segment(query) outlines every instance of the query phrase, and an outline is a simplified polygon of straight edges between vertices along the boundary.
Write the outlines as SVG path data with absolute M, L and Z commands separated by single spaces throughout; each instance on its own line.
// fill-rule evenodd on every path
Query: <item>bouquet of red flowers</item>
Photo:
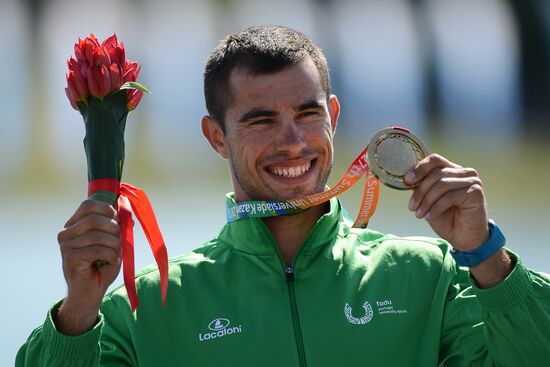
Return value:
M 162 301 L 165 301 L 168 283 L 167 278 L 168 269 L 166 248 L 151 206 L 144 192 L 137 187 L 121 182 L 125 149 L 124 134 L 128 113 L 136 108 L 147 88 L 136 82 L 140 69 L 138 63 L 126 60 L 124 44 L 118 41 L 116 35 L 112 35 L 100 43 L 93 34 L 83 40 L 79 38 L 74 48 L 76 54 L 68 60 L 67 86 L 65 91 L 72 107 L 80 112 L 84 120 L 86 133 L 84 140 L 84 146 L 87 158 L 88 178 L 88 195 L 90 199 L 103 201 L 118 206 L 121 231 L 122 258 L 124 281 L 133 311 L 139 306 L 134 279 L 133 224 L 132 213 L 135 213 L 143 228 L 155 257 L 160 272 Z M 98 278 L 103 260 L 98 260 L 94 263 L 98 269 Z

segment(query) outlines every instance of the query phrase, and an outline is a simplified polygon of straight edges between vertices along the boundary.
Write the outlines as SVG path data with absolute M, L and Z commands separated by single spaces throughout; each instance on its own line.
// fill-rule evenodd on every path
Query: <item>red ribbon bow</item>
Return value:
M 166 303 L 166 296 L 168 285 L 168 257 L 166 247 L 151 205 L 144 191 L 127 183 L 120 182 L 115 179 L 97 179 L 89 182 L 88 191 L 88 196 L 98 191 L 107 191 L 116 193 L 119 196 L 117 200 L 121 233 L 121 244 L 124 282 L 126 287 L 132 311 L 134 311 L 139 305 L 135 282 L 134 245 L 133 230 L 134 222 L 132 218 L 134 212 L 141 225 L 154 256 L 160 273 L 160 282 L 162 303 Z

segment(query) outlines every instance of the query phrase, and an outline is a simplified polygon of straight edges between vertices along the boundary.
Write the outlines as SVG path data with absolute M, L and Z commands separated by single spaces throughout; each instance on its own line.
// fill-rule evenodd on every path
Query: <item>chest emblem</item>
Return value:
M 364 302 L 363 307 L 365 314 L 361 317 L 357 317 L 353 316 L 352 311 L 353 313 L 352 307 L 347 303 L 345 304 L 344 309 L 344 313 L 348 321 L 353 324 L 359 325 L 366 324 L 371 321 L 371 320 L 373 316 L 373 310 L 371 306 L 367 301 Z
M 226 336 L 234 334 L 238 334 L 242 332 L 242 325 L 230 327 L 229 326 L 231 323 L 229 319 L 225 318 L 217 318 L 208 323 L 208 330 L 203 333 L 199 333 L 198 337 L 200 342 L 206 341 L 218 338 L 226 337 Z

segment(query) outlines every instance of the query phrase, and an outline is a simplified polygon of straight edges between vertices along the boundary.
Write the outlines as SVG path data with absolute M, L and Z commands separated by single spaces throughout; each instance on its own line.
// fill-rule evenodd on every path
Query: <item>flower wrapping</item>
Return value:
M 91 96 L 87 105 L 79 101 L 80 111 L 84 120 L 86 134 L 83 142 L 87 158 L 88 182 L 99 179 L 114 179 L 121 181 L 124 162 L 125 147 L 124 134 L 128 112 L 125 105 L 126 98 L 126 90 L 121 90 L 101 100 Z M 90 198 L 107 202 L 114 205 L 117 194 L 106 190 L 100 190 L 91 194 Z
M 168 268 L 167 251 L 153 211 L 147 196 L 140 188 L 121 182 L 124 163 L 125 142 L 124 135 L 128 113 L 136 108 L 147 88 L 136 82 L 140 69 L 137 63 L 126 60 L 124 46 L 114 34 L 100 43 L 92 33 L 83 40 L 79 39 L 74 48 L 76 54 L 68 60 L 67 86 L 65 91 L 72 107 L 80 112 L 84 120 L 85 130 L 84 146 L 87 159 L 88 181 L 88 195 L 90 199 L 102 201 L 118 206 L 121 234 L 121 241 L 123 272 L 124 281 L 132 310 L 136 309 L 139 305 L 135 284 L 133 229 L 132 213 L 136 215 L 144 231 L 154 255 L 159 269 L 162 302 L 166 300 Z M 101 278 L 100 267 L 106 263 L 99 258 L 94 264 L 98 271 L 98 283 Z

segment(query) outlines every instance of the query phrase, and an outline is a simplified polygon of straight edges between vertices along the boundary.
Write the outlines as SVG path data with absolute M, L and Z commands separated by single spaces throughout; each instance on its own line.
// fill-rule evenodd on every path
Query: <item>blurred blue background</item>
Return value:
M 200 133 L 199 120 L 205 112 L 202 90 L 202 69 L 208 53 L 225 34 L 253 24 L 283 24 L 302 31 L 315 40 L 326 53 L 332 73 L 334 91 L 344 106 L 336 138 L 336 156 L 332 184 L 378 129 L 395 124 L 404 125 L 423 137 L 432 152 L 437 152 L 462 165 L 476 167 L 484 181 L 490 213 L 508 237 L 508 246 L 520 254 L 529 267 L 550 273 L 550 249 L 547 231 L 550 224 L 550 3 L 546 0 L 339 0 L 277 0 L 212 0 L 208 1 L 144 0 L 49 0 L 0 0 L 0 203 L 0 226 L 3 263 L 1 270 L 3 299 L 0 306 L 0 366 L 11 366 L 16 352 L 33 328 L 41 324 L 49 307 L 66 293 L 55 235 L 85 196 L 87 182 L 83 145 L 84 128 L 80 115 L 71 108 L 64 93 L 66 64 L 77 38 L 93 33 L 101 40 L 115 32 L 126 45 L 128 59 L 143 63 L 139 80 L 153 91 L 128 118 L 125 180 L 146 190 L 153 204 L 171 256 L 194 249 L 214 235 L 224 222 L 224 194 L 231 189 L 225 162 L 212 152 Z M 434 235 L 426 223 L 415 219 L 407 209 L 409 193 L 384 188 L 371 228 L 400 235 Z M 154 261 L 142 235 L 137 233 L 136 266 L 141 267 Z M 352 215 L 356 213 L 362 189 L 356 188 L 342 198 Z

